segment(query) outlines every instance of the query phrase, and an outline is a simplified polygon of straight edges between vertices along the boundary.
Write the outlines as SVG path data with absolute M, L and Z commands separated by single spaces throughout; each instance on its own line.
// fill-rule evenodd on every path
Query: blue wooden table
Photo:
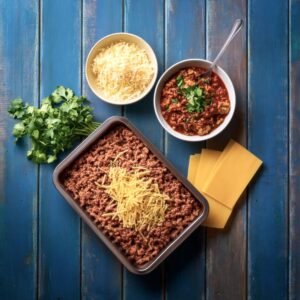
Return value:
M 300 0 L 75 0 L 0 0 L 0 300 L 53 299 L 69 300 L 84 299 L 189 299 L 238 299 L 300 299 L 300 82 Z M 11 99 L 19 96 L 37 106 L 40 99 L 49 94 L 57 85 L 65 85 L 88 97 L 95 108 L 95 115 L 99 122 L 112 115 L 126 115 L 165 154 L 182 173 L 186 174 L 188 156 L 203 147 L 221 149 L 231 136 L 245 145 L 264 161 L 264 167 L 236 209 L 228 227 L 223 231 L 201 228 L 195 233 L 153 273 L 140 277 L 127 272 L 58 194 L 53 185 L 51 176 L 55 165 L 35 165 L 25 158 L 26 142 L 16 147 L 11 136 L 13 120 L 9 119 L 6 110 Z M 151 44 L 158 58 L 160 73 L 167 67 L 184 58 L 213 58 L 222 44 L 236 18 L 243 18 L 246 25 L 219 63 L 231 76 L 237 91 L 237 110 L 233 121 L 225 133 L 206 143 L 191 144 L 174 139 L 163 131 L 155 117 L 152 104 L 152 94 L 140 103 L 122 108 L 101 103 L 91 92 L 84 77 L 84 64 L 88 51 L 97 40 L 112 32 L 126 31 L 139 35 Z

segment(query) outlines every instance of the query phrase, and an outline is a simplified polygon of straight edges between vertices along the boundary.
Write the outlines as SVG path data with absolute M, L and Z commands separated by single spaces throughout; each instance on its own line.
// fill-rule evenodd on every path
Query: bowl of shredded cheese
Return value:
M 134 103 L 144 98 L 151 90 L 157 78 L 158 68 L 157 60 L 154 52 L 147 42 L 135 35 L 127 33 L 114 33 L 99 40 L 93 47 L 88 55 L 86 62 L 86 79 L 92 91 L 102 100 L 111 104 L 124 105 Z

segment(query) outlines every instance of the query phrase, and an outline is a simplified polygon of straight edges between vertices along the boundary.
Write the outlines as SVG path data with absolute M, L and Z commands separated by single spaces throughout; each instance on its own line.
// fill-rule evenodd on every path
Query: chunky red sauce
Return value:
M 191 67 L 182 70 L 173 76 L 165 85 L 162 91 L 160 104 L 163 117 L 174 130 L 186 135 L 205 135 L 209 133 L 221 124 L 230 110 L 230 103 L 228 93 L 223 82 L 217 74 L 213 72 L 210 79 L 199 76 L 207 70 L 199 67 Z

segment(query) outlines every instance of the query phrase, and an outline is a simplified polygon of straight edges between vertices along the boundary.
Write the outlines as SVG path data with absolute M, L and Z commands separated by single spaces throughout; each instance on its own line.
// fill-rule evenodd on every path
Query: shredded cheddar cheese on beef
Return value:
M 161 193 L 158 186 L 149 176 L 150 171 L 142 167 L 135 167 L 129 171 L 127 169 L 117 166 L 111 166 L 108 173 L 110 184 L 107 185 L 97 184 L 99 188 L 104 188 L 111 198 L 116 206 L 114 212 L 108 213 L 104 213 L 103 216 L 109 216 L 118 217 L 122 222 L 124 227 L 131 228 L 138 230 L 148 228 L 148 229 L 156 225 L 162 224 L 165 219 L 165 212 L 167 208 L 166 202 L 170 198 L 165 194 Z

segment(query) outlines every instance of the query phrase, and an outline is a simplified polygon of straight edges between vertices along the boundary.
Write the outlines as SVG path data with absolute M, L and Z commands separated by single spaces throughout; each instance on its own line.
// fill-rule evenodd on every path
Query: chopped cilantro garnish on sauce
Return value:
M 197 85 L 185 87 L 183 87 L 184 83 L 183 77 L 180 74 L 176 79 L 177 86 L 179 89 L 180 94 L 181 94 L 186 98 L 188 102 L 186 106 L 187 111 L 191 113 L 196 112 L 203 112 L 206 106 L 211 104 L 212 100 L 211 99 L 207 99 L 206 100 L 204 91 Z M 173 102 L 174 98 L 172 100 L 173 104 L 177 102 Z

